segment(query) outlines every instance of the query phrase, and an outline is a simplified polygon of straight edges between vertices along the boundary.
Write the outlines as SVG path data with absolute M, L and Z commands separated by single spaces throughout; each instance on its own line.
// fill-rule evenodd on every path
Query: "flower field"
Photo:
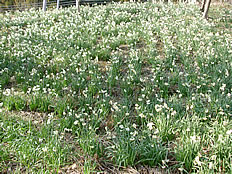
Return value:
M 232 8 L 216 8 L 211 14 L 215 16 L 207 21 L 203 18 L 198 6 L 184 4 L 123 3 L 92 7 L 81 7 L 80 14 L 75 7 L 44 12 L 32 10 L 23 12 L 8 13 L 0 16 L 0 173 L 68 173 L 73 171 L 83 173 L 126 173 L 128 169 L 141 173 L 143 168 L 156 169 L 163 173 L 232 173 L 232 12 Z

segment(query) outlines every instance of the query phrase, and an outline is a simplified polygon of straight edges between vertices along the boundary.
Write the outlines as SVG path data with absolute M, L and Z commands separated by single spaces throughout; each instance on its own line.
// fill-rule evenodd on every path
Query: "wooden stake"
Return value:
M 43 0 L 43 7 L 42 9 L 45 13 L 46 10 L 47 0 Z
M 208 13 L 211 1 L 212 0 L 207 0 L 206 5 L 204 9 L 203 18 L 207 19 L 208 17 Z
M 79 13 L 80 11 L 80 7 L 79 0 L 76 0 L 76 6 L 78 10 Z
M 202 2 L 201 9 L 200 9 L 203 13 L 204 11 L 206 0 L 202 0 Z
M 59 9 L 60 0 L 57 0 L 57 9 Z

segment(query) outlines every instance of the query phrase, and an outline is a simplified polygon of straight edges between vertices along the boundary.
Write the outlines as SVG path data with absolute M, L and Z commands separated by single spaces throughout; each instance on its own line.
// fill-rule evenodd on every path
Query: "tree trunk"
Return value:
M 206 5 L 204 9 L 203 18 L 207 19 L 208 17 L 208 13 L 211 1 L 212 0 L 207 0 Z

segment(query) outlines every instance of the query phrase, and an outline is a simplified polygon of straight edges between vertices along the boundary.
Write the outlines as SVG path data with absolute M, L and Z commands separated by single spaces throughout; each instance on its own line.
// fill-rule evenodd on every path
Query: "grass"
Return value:
M 0 16 L 0 168 L 0 172 L 27 173 L 69 173 L 73 171 L 88 173 L 106 172 L 110 173 L 143 172 L 145 167 L 149 168 L 150 172 L 157 170 L 162 173 L 231 173 L 232 169 L 231 149 L 232 145 L 232 102 L 231 98 L 232 88 L 231 74 L 232 62 L 231 7 L 211 7 L 209 21 L 202 19 L 200 9 L 194 5 L 178 4 L 125 3 L 94 7 L 82 7 L 80 15 L 75 8 L 68 8 L 46 12 L 30 10 L 31 11 L 8 13 Z
M 54 172 L 59 169 L 59 166 L 64 163 L 67 159 L 67 154 L 69 150 L 68 146 L 60 140 L 60 138 L 58 135 L 58 131 L 54 131 L 53 125 L 48 126 L 44 126 L 38 131 L 33 124 L 29 121 L 25 121 L 18 119 L 20 118 L 3 116 L 1 119 L 1 159 L 1 169 L 4 173 L 4 171 L 11 172 L 15 170 L 15 172 L 25 172 L 23 171 L 31 172 L 35 172 L 42 173 L 46 171 L 50 171 Z

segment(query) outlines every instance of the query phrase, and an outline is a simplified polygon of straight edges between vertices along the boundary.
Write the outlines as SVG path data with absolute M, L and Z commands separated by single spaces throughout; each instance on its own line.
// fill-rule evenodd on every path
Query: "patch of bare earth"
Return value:
M 146 166 L 141 166 L 138 168 L 129 167 L 125 168 L 118 169 L 111 166 L 112 167 L 103 166 L 99 166 L 95 173 L 104 174 L 164 174 L 169 173 L 163 169 L 159 168 L 160 167 L 154 168 L 153 168 Z M 73 165 L 68 165 L 62 168 L 58 173 L 61 174 L 81 174 L 83 170 L 81 165 L 76 163 L 71 164 Z
M 31 122 L 35 125 L 40 125 L 44 123 L 44 121 L 45 123 L 48 117 L 48 114 L 44 113 L 36 112 L 20 111 L 7 111 L 6 109 L 5 113 L 7 116 L 18 117 L 25 121 L 33 121 Z

